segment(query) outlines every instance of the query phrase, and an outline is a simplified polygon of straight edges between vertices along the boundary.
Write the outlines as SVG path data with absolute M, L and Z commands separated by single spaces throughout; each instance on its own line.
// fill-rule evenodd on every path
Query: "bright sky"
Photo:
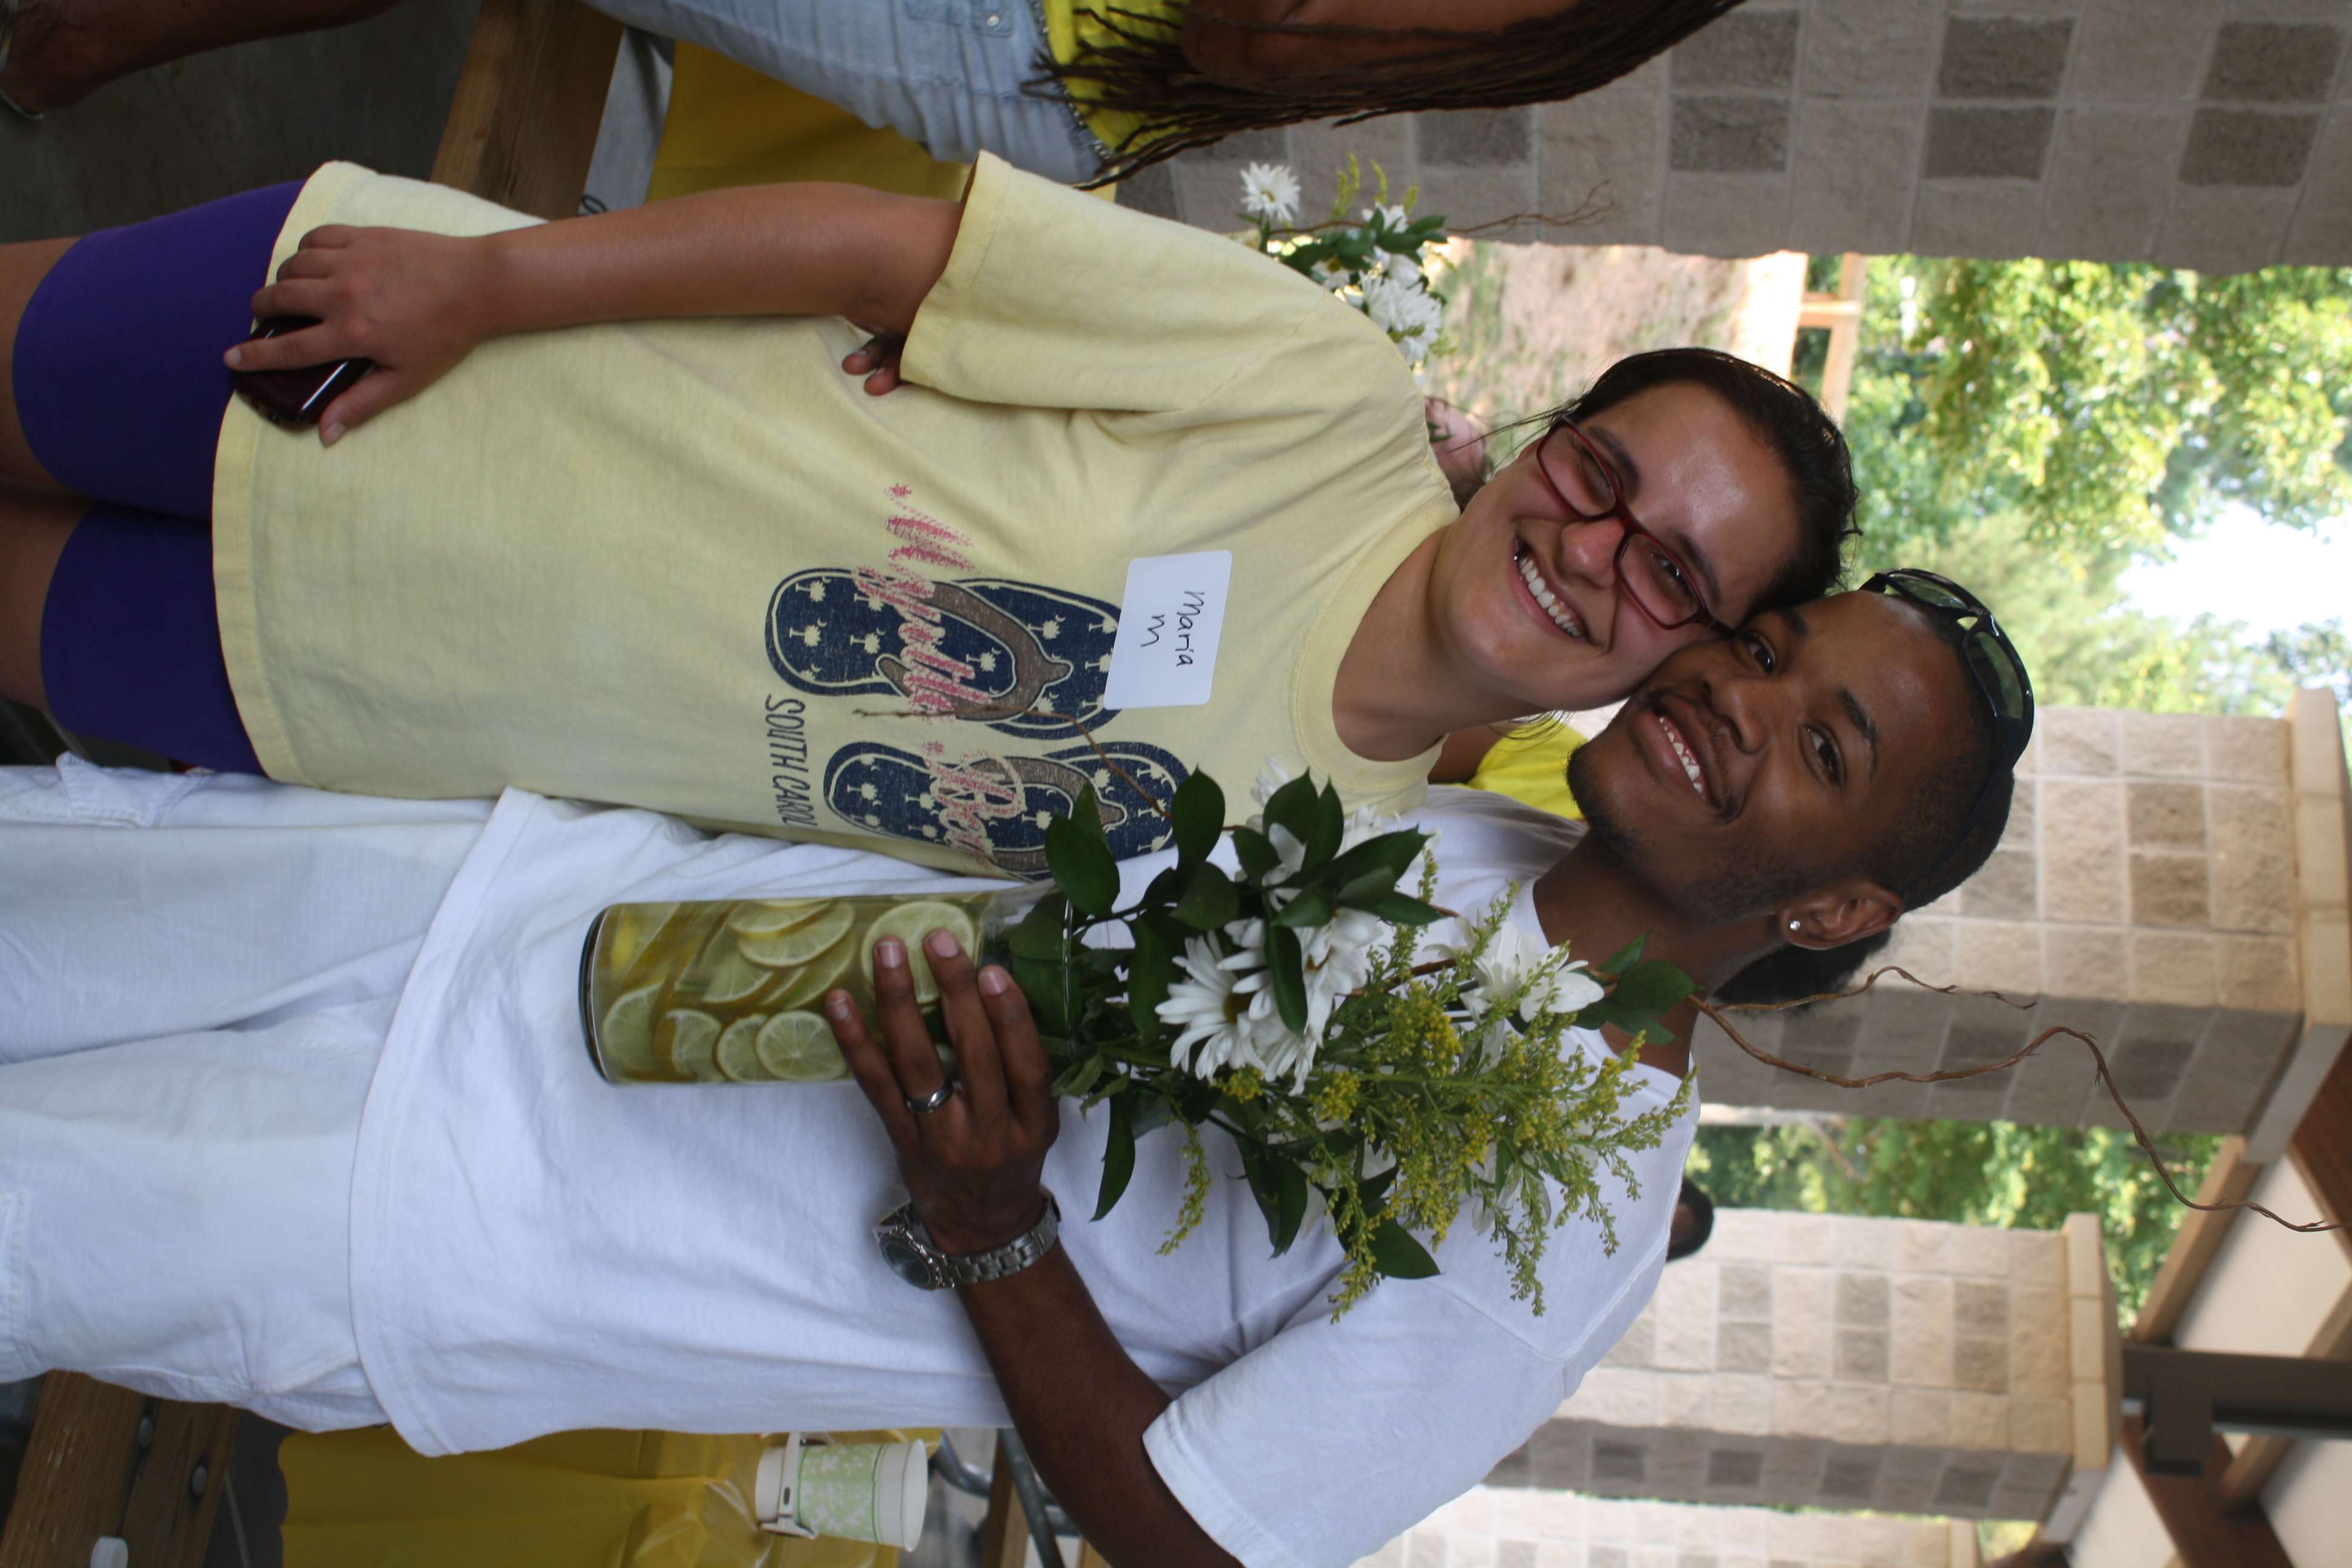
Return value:
M 2122 584 L 2135 608 L 2185 620 L 2200 613 L 2248 623 L 2256 635 L 2339 616 L 2352 623 L 2352 519 L 2338 519 L 2315 532 L 2267 524 L 2250 512 L 2233 509 L 2199 538 L 2175 544 L 2170 563 L 2136 565 L 2123 575 Z

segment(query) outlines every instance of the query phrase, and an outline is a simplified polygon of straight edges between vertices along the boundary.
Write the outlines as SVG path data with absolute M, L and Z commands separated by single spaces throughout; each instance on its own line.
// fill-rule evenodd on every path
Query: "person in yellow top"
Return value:
M 1639 356 L 1612 372 L 1458 513 L 1428 447 L 1419 391 L 1383 332 L 1320 288 L 1252 249 L 1048 184 L 985 156 L 960 204 L 825 185 L 740 188 L 545 226 L 449 190 L 331 164 L 307 181 L 81 240 L 0 247 L 0 325 L 13 343 L 0 412 L 0 694 L 49 707 L 68 728 L 323 788 L 423 798 L 490 795 L 509 784 L 1015 877 L 1042 871 L 1043 826 L 1092 786 L 1122 856 L 1162 842 L 1155 804 L 1194 768 L 1240 787 L 1268 758 L 1386 811 L 1414 805 L 1442 736 L 1465 726 L 1615 699 L 1673 650 L 1830 580 L 1854 496 L 1842 437 L 1808 395 L 1775 376 L 1707 350 Z M 247 372 L 367 356 L 377 368 L 325 408 L 319 438 L 270 426 L 229 395 L 222 355 Z M 848 317 L 908 334 L 898 369 L 861 384 Z M 252 313 L 322 323 L 240 346 Z
M 1456 784 L 1504 795 L 1536 808 L 1572 820 L 1582 820 L 1583 814 L 1568 782 L 1569 761 L 1588 737 L 1554 716 L 1544 715 L 1517 723 L 1476 727 L 1449 735 L 1428 777 L 1431 784 Z
M 591 0 L 597 9 L 656 34 L 703 46 L 919 143 L 940 161 L 968 163 L 984 150 L 1063 184 L 1117 178 L 1160 159 L 1243 132 L 1316 120 L 1413 110 L 1488 108 L 1564 100 L 1607 84 L 1731 8 L 1738 0 Z M 356 22 L 386 9 L 397 0 L 247 0 L 236 5 L 187 5 L 183 0 L 0 0 L 0 100 L 27 114 L 68 106 L 105 82 L 142 68 L 240 41 Z

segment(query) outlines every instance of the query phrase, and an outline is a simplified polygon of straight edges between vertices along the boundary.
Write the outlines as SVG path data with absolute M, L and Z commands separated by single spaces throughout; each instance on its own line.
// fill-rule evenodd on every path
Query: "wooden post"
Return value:
M 620 47 L 623 25 L 572 0 L 484 0 L 434 165 L 432 180 L 550 220 L 577 214 Z
M 132 1563 L 145 1568 L 190 1568 L 202 1562 L 235 1446 L 238 1412 L 226 1405 L 201 1405 L 155 1399 L 75 1373 L 47 1374 L 14 1502 L 0 1537 L 0 1568 L 86 1568 L 97 1540 L 110 1535 L 124 1539 Z M 142 1423 L 152 1424 L 141 1442 Z
M 1011 1463 L 1000 1449 L 992 1481 L 990 1499 L 984 1522 L 979 1568 L 1022 1568 L 1030 1544 L 1025 1514 L 1013 1489 Z

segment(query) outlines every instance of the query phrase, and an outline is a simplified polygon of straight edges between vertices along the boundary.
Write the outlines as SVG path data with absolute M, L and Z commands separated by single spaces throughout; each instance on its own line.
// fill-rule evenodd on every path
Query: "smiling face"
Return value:
M 1628 600 L 1613 563 L 1623 531 L 1615 521 L 1582 522 L 1542 476 L 1532 445 L 1476 494 L 1442 543 L 1431 577 L 1445 639 L 1481 710 L 1464 724 L 1549 710 L 1595 707 L 1625 695 L 1675 650 L 1713 636 L 1703 625 L 1664 630 Z M 1775 455 L 1716 393 L 1687 382 L 1650 388 L 1593 416 L 1580 426 L 1619 473 L 1628 510 L 1691 568 L 1715 616 L 1735 624 L 1746 618 L 1798 546 L 1800 525 L 1787 475 Z
M 1675 908 L 1711 924 L 1750 918 L 1805 891 L 1853 874 L 1906 826 L 1925 783 L 1961 763 L 1973 742 L 1976 697 L 1958 659 L 1916 610 L 1881 595 L 1847 594 L 1793 610 L 1765 612 L 1735 638 L 1689 647 L 1674 656 L 1571 763 L 1570 783 L 1594 832 Z

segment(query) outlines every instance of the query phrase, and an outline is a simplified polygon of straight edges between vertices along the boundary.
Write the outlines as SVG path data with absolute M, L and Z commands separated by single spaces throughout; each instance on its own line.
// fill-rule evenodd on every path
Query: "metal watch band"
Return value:
M 1045 1210 L 1037 1223 L 1029 1231 L 1005 1245 L 979 1253 L 962 1256 L 941 1255 L 941 1261 L 955 1285 L 960 1286 L 995 1280 L 1024 1269 L 1041 1259 L 1055 1244 L 1060 1218 L 1057 1202 L 1050 1190 L 1041 1188 L 1045 1200 Z
M 948 1289 L 1004 1278 L 1034 1265 L 1055 1246 L 1060 1220 L 1058 1203 L 1050 1190 L 1041 1188 L 1045 1208 L 1038 1222 L 1013 1242 L 979 1253 L 952 1258 L 939 1249 L 919 1223 L 910 1201 L 883 1218 L 877 1226 L 877 1239 L 892 1268 L 909 1282 L 928 1290 Z

